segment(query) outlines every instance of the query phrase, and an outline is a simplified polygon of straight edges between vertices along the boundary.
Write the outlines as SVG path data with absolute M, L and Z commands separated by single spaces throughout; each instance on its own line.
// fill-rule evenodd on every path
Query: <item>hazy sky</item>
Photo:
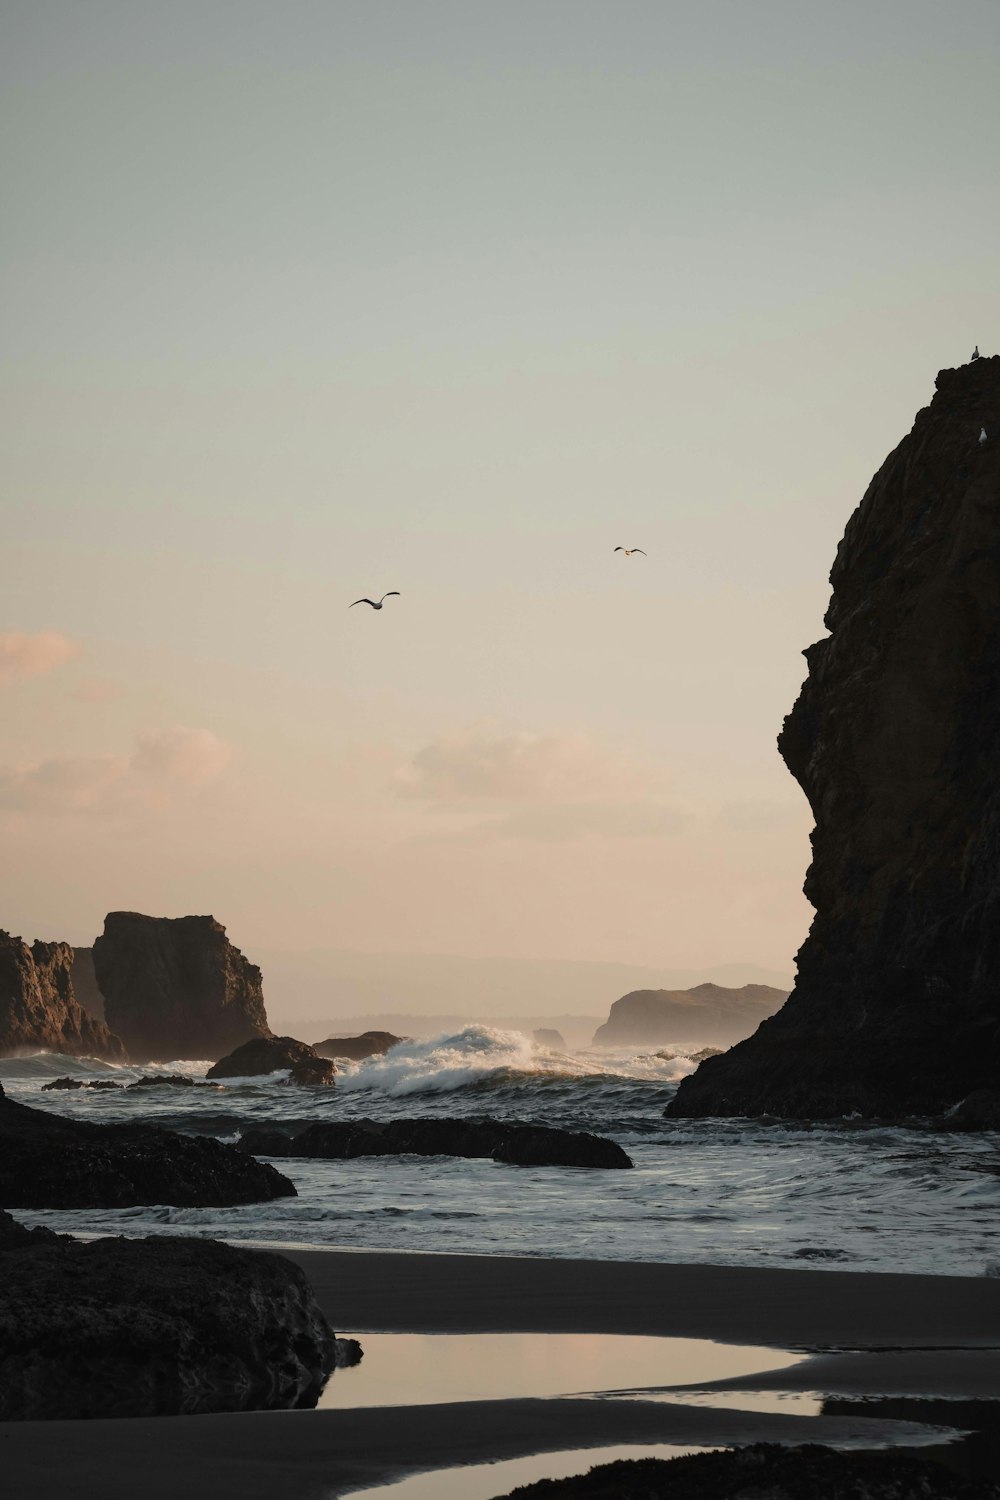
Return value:
M 691 966 L 742 959 L 787 970 L 810 919 L 801 889 L 811 818 L 773 743 L 805 671 L 799 652 L 821 634 L 832 555 L 868 480 L 932 394 L 935 371 L 999 346 L 1000 7 L 995 0 L 684 0 L 196 0 L 7 0 L 3 25 L 3 494 L 0 609 L 0 924 L 25 935 L 90 940 L 108 908 L 216 913 L 244 950 L 311 947 L 609 960 Z M 349 601 L 399 588 L 380 615 Z

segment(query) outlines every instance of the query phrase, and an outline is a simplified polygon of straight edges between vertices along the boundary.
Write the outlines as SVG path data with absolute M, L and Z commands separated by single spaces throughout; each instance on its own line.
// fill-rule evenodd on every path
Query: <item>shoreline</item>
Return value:
M 788 1371 L 717 1384 L 718 1389 L 806 1388 L 817 1378 L 844 1395 L 898 1391 L 1000 1396 L 1000 1363 L 983 1352 L 1000 1346 L 1000 1279 L 834 1271 L 762 1269 L 639 1262 L 606 1262 L 348 1250 L 284 1251 L 305 1270 L 334 1329 L 367 1332 L 639 1333 L 822 1351 Z M 757 1441 L 876 1443 L 892 1424 L 863 1415 L 818 1417 L 724 1409 L 660 1401 L 557 1397 L 275 1413 L 0 1424 L 0 1453 L 12 1500 L 85 1500 L 97 1493 L 105 1500 L 175 1500 L 179 1489 L 191 1500 L 329 1500 L 360 1486 L 384 1483 L 416 1471 L 579 1447 L 584 1470 L 587 1449 L 619 1442 L 716 1444 Z

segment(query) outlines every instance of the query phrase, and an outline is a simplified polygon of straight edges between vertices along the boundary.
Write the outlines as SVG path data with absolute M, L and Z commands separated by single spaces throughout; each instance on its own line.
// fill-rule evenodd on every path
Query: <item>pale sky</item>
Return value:
M 3 498 L 0 610 L 0 925 L 25 935 L 89 942 L 109 909 L 215 913 L 244 951 L 316 948 L 596 960 L 683 967 L 742 961 L 787 971 L 807 928 L 808 809 L 773 745 L 805 671 L 800 651 L 820 635 L 836 543 L 871 476 L 931 396 L 936 370 L 1000 348 L 1000 9 L 995 0 L 690 0 L 267 0 L 7 0 L 2 38 Z M 398 588 L 379 615 L 350 600 Z

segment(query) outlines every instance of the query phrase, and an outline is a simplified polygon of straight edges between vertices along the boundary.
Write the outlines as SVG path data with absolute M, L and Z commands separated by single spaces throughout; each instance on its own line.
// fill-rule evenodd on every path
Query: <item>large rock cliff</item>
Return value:
M 805 651 L 810 673 L 778 740 L 781 754 L 808 797 L 814 815 L 813 858 L 804 889 L 817 914 L 798 959 L 798 983 L 783 1009 L 728 1054 L 708 1060 L 681 1087 L 667 1113 L 678 1116 L 750 1114 L 814 1117 L 938 1112 L 980 1088 L 996 1088 L 1000 1070 L 1000 356 L 941 372 L 934 400 L 877 473 L 848 526 L 831 572 L 833 595 L 826 619 L 830 635 Z
M 158 918 L 127 912 L 112 912 L 107 915 L 103 934 L 94 942 L 93 959 L 98 984 L 104 997 L 107 1024 L 123 1039 L 131 1060 L 166 1061 L 183 1057 L 217 1059 L 253 1037 L 270 1034 L 263 1001 L 261 973 L 226 937 L 225 928 L 211 916 L 188 916 L 176 919 Z
M 23 940 L 0 930 L 0 1056 L 24 1049 L 48 1049 L 72 1055 L 121 1060 L 125 1053 L 121 1042 L 104 1024 L 88 1015 L 75 998 L 72 976 L 74 951 L 68 944 L 35 941 L 30 948 Z

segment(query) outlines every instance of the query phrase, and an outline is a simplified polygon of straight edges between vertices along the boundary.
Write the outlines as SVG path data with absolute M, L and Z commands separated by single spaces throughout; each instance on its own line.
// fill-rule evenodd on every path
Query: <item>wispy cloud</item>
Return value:
M 525 731 L 501 734 L 476 726 L 438 739 L 422 747 L 394 775 L 399 794 L 422 801 L 438 814 L 477 818 L 444 835 L 466 839 L 501 838 L 553 842 L 588 837 L 617 838 L 660 837 L 677 833 L 689 820 L 685 812 L 663 799 L 666 778 L 662 770 L 642 763 L 624 751 L 603 746 L 587 736 L 570 732 L 542 734 Z
M 494 735 L 480 728 L 470 728 L 424 745 L 396 774 L 397 787 L 402 794 L 443 805 L 482 803 L 544 803 L 600 800 L 650 788 L 656 778 L 623 752 L 608 750 L 583 734 L 518 732 Z
M 49 672 L 79 654 L 80 645 L 60 632 L 41 632 L 34 634 L 18 632 L 1 632 L 0 637 L 0 687 L 8 686 L 16 682 Z
M 232 757 L 231 747 L 209 730 L 176 726 L 141 733 L 131 753 L 57 757 L 27 765 L 0 767 L 0 807 L 19 811 L 99 813 L 164 806 L 191 789 L 202 787 L 224 771 Z

